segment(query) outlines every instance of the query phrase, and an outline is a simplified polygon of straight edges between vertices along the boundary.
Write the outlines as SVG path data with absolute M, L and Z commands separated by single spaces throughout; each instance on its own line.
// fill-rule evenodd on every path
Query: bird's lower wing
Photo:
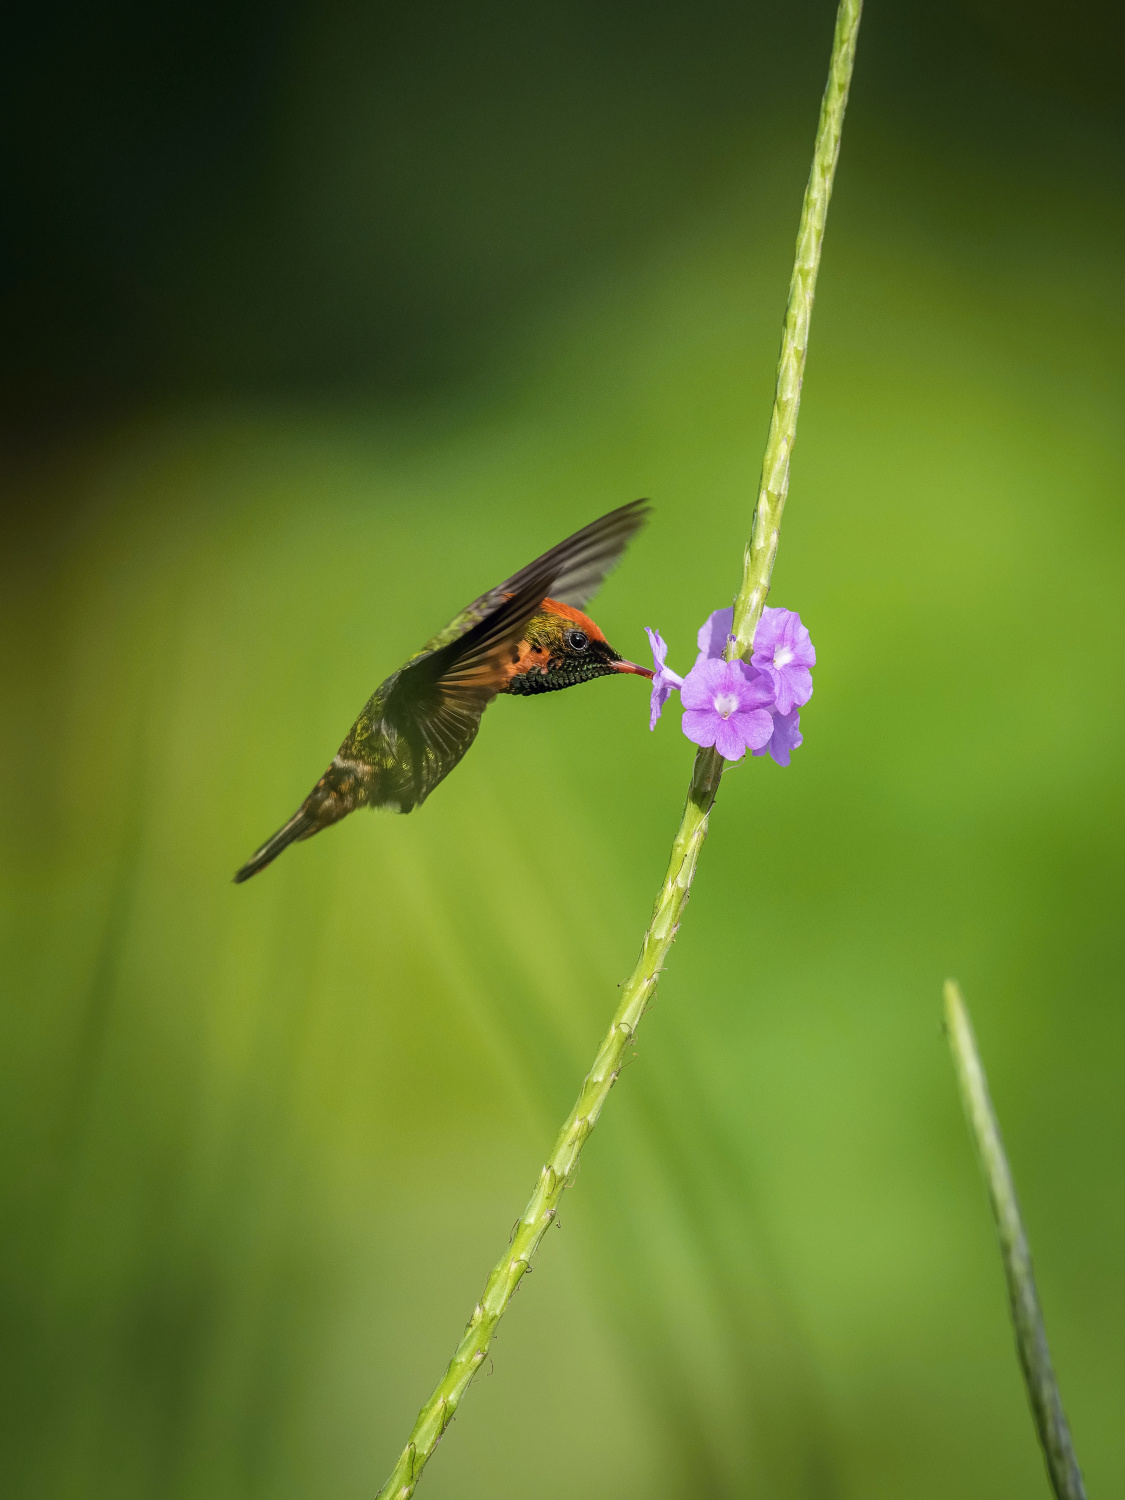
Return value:
M 419 804 L 462 758 L 476 736 L 483 711 L 506 683 L 515 651 L 531 617 L 538 611 L 551 583 L 550 570 L 545 567 L 528 577 L 516 592 L 499 598 L 492 610 L 455 640 L 437 650 L 426 652 L 403 668 L 387 696 L 382 722 L 382 730 L 404 744 L 411 764 L 413 805 Z

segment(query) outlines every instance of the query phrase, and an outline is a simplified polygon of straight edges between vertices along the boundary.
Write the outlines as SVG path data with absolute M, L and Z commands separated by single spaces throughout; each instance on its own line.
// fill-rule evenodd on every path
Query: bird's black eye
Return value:
M 588 637 L 585 632 L 578 630 L 572 630 L 567 633 L 567 642 L 570 647 L 577 651 L 582 651 L 586 649 L 589 643 Z

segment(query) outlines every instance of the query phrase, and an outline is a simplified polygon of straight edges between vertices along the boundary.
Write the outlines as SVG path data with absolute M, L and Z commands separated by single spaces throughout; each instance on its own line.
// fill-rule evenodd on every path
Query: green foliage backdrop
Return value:
M 760 458 L 791 247 L 819 95 L 693 137 L 714 178 L 691 208 L 543 280 L 460 375 L 392 395 L 232 384 L 127 402 L 21 461 L 4 548 L 3 1008 L 0 1014 L 0 1472 L 4 1494 L 41 1497 L 357 1497 L 374 1492 L 446 1358 L 587 1065 L 633 957 L 678 815 L 691 749 L 670 718 L 650 737 L 644 686 L 628 678 L 490 710 L 472 755 L 416 816 L 351 818 L 237 890 L 229 874 L 305 794 L 373 685 L 464 602 L 581 522 L 642 493 L 656 515 L 593 610 L 615 646 L 641 657 L 644 624 L 659 625 L 685 667 L 702 617 L 732 596 Z M 1021 1191 L 1058 1371 L 1092 1494 L 1125 1485 L 1122 836 L 1125 808 L 1122 195 L 1106 173 L 1116 126 L 998 67 L 936 130 L 893 89 L 870 6 L 828 237 L 774 602 L 801 609 L 820 654 L 804 744 L 787 772 L 757 760 L 726 777 L 692 903 L 657 1003 L 551 1236 L 424 1484 L 428 1495 L 884 1497 L 1047 1493 L 1014 1357 L 992 1232 L 938 1024 L 944 974 L 965 984 Z

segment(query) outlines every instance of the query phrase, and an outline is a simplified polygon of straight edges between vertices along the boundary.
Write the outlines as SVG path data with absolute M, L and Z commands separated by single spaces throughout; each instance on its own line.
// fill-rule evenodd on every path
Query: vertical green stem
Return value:
M 636 967 L 624 985 L 619 1007 L 517 1226 L 510 1247 L 494 1267 L 446 1372 L 422 1409 L 407 1444 L 379 1495 L 379 1500 L 409 1500 L 425 1466 L 485 1357 L 495 1330 L 546 1231 L 554 1220 L 561 1196 L 574 1175 L 581 1149 L 596 1123 L 652 997 L 684 911 L 724 763 L 713 749 L 700 749 L 696 755 L 685 808 Z M 769 587 L 788 479 L 816 276 L 854 55 L 862 0 L 840 0 L 829 78 L 822 106 L 811 173 L 805 196 L 778 368 L 777 388 L 752 539 L 746 550 L 745 573 L 734 616 L 750 633 L 738 638 L 750 642 Z
M 956 981 L 948 980 L 943 988 L 946 1024 L 965 1112 L 978 1152 L 995 1218 L 1020 1362 L 1051 1484 L 1058 1500 L 1085 1500 L 1085 1492 L 1052 1364 L 1036 1288 L 1029 1246 L 1022 1222 L 1014 1184 L 967 1009 Z
M 841 0 L 838 10 L 828 81 L 823 98 L 811 170 L 803 202 L 778 365 L 775 396 L 750 539 L 745 548 L 742 584 L 735 602 L 733 629 L 736 639 L 727 656 L 748 656 L 765 603 L 777 549 L 781 518 L 788 492 L 791 455 L 795 436 L 819 263 L 855 55 L 863 0 Z

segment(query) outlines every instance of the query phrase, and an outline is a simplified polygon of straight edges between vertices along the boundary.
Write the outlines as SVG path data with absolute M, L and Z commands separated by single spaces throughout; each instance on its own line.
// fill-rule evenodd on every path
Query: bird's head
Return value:
M 507 688 L 508 693 L 523 695 L 559 690 L 601 676 L 623 673 L 652 678 L 650 670 L 620 658 L 594 621 L 574 607 L 546 598 L 540 611 L 532 618 L 518 647 Z

